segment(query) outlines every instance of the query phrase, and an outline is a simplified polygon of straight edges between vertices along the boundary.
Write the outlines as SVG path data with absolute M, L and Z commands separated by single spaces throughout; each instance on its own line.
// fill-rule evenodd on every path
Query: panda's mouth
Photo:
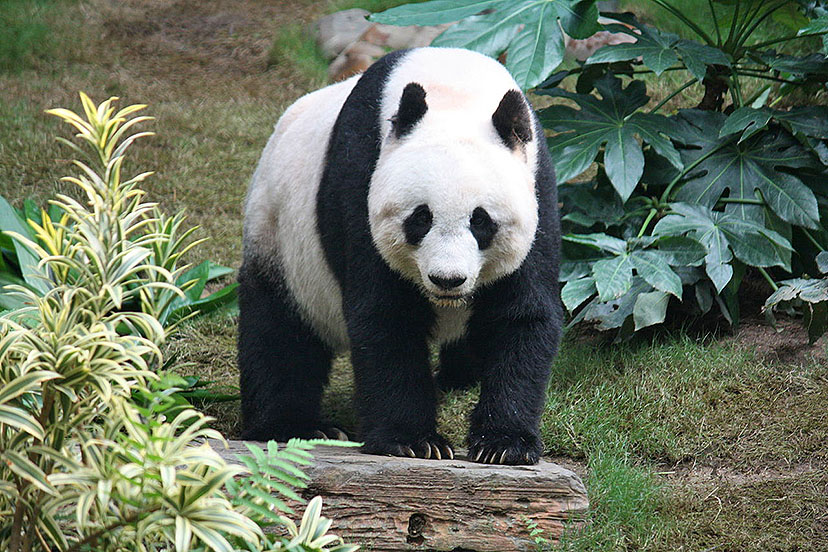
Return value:
M 435 305 L 443 307 L 462 307 L 468 304 L 470 298 L 470 294 L 438 294 L 429 292 L 428 295 L 429 300 Z

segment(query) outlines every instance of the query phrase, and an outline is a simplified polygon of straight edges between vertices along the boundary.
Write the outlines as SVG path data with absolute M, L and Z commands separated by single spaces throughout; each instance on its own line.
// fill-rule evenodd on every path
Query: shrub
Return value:
M 152 393 L 147 386 L 163 361 L 159 347 L 178 320 L 163 319 L 175 301 L 188 293 L 177 284 L 186 269 L 177 265 L 183 237 L 175 238 L 181 217 L 165 218 L 154 204 L 146 203 L 138 186 L 148 173 L 123 181 L 120 173 L 129 144 L 146 133 L 127 135 L 127 131 L 146 117 L 128 117 L 144 106 L 130 106 L 116 112 L 110 99 L 97 107 L 82 94 L 86 120 L 63 108 L 50 111 L 74 126 L 85 149 L 67 141 L 87 162 L 75 161 L 81 175 L 67 179 L 79 187 L 86 201 L 59 195 L 52 217 L 44 213 L 32 239 L 23 231 L 11 234 L 23 278 L 9 286 L 18 296 L 18 307 L 0 317 L 0 549 L 15 552 L 41 551 L 200 550 L 321 550 L 332 544 L 340 552 L 355 550 L 326 532 L 331 524 L 320 517 L 318 500 L 309 506 L 301 529 L 279 516 L 275 520 L 296 536 L 290 540 L 265 535 L 263 529 L 278 512 L 287 512 L 282 499 L 270 493 L 299 498 L 279 480 L 301 485 L 302 471 L 291 464 L 308 462 L 308 449 L 325 441 L 289 443 L 281 452 L 272 444 L 260 463 L 230 464 L 214 451 L 210 442 L 223 442 L 220 433 L 206 427 L 207 417 L 186 407 L 167 418 L 169 390 Z M 131 400 L 136 390 L 145 399 L 140 406 Z M 251 473 L 237 482 L 232 478 L 245 472 Z
M 823 215 L 828 196 L 822 184 L 828 165 L 828 108 L 821 106 L 778 108 L 795 91 L 824 90 L 828 75 L 825 54 L 792 55 L 778 50 L 807 37 L 827 36 L 828 12 L 821 2 L 708 1 L 710 20 L 691 21 L 672 0 L 653 0 L 697 38 L 693 41 L 643 24 L 630 14 L 606 14 L 619 23 L 598 26 L 595 1 L 503 0 L 456 2 L 435 1 L 399 7 L 372 17 L 379 22 L 398 24 L 433 24 L 463 19 L 435 40 L 435 45 L 468 47 L 496 57 L 505 52 L 507 65 L 523 88 L 564 101 L 540 110 L 558 175 L 563 227 L 562 298 L 575 323 L 589 322 L 604 330 L 617 329 L 622 336 L 666 320 L 669 305 L 683 304 L 684 312 L 707 313 L 715 305 L 729 323 L 739 322 L 739 289 L 747 269 L 757 273 L 775 290 L 777 279 L 816 272 L 814 258 L 828 246 Z M 637 42 L 605 46 L 577 67 L 551 74 L 563 60 L 563 38 L 558 25 L 577 39 L 601 29 L 632 35 Z M 703 88 L 702 102 L 665 116 L 658 112 L 692 85 Z M 646 88 L 671 73 L 686 78 L 652 108 Z M 771 17 L 795 29 L 758 39 L 755 32 Z

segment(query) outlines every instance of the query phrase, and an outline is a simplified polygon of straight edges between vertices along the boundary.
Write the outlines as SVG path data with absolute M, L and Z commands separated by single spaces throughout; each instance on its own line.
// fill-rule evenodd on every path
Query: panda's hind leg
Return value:
M 320 406 L 322 391 L 327 382 L 333 353 L 301 318 L 281 276 L 265 269 L 263 263 L 254 257 L 246 255 L 239 274 L 239 305 L 240 309 L 238 355 L 240 378 L 242 417 L 242 438 L 254 440 L 286 440 L 293 437 L 310 438 L 319 437 L 346 438 L 342 432 L 320 422 Z

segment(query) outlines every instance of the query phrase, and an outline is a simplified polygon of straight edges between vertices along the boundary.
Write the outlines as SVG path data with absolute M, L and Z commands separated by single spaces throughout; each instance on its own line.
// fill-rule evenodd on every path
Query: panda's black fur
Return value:
M 329 140 L 316 206 L 317 228 L 327 262 L 340 286 L 356 386 L 356 398 L 365 452 L 400 455 L 446 456 L 448 444 L 435 430 L 437 393 L 429 362 L 428 334 L 435 321 L 434 311 L 419 287 L 390 268 L 376 248 L 369 224 L 368 191 L 382 145 L 380 107 L 388 75 L 409 52 L 399 50 L 380 59 L 360 77 L 340 111 Z M 542 450 L 538 429 L 550 366 L 560 339 L 562 316 L 558 286 L 559 218 L 552 165 L 537 118 L 527 110 L 539 142 L 522 145 L 537 148 L 535 190 L 538 206 L 538 225 L 530 250 L 518 270 L 476 290 L 465 337 L 441 347 L 438 382 L 442 388 L 462 388 L 481 381 L 480 400 L 471 417 L 469 457 L 477 461 L 512 464 L 536 463 Z M 239 364 L 241 376 L 243 437 L 247 439 L 310 437 L 327 428 L 320 418 L 319 404 L 334 352 L 304 319 L 284 279 L 262 252 L 245 243 L 244 262 L 239 274 L 240 292 Z M 492 121 L 505 146 L 514 148 L 531 136 L 525 116 Z M 404 137 L 426 112 L 418 107 L 419 90 L 405 90 L 415 96 L 406 113 L 399 113 L 392 127 Z M 503 102 L 525 102 L 516 91 Z

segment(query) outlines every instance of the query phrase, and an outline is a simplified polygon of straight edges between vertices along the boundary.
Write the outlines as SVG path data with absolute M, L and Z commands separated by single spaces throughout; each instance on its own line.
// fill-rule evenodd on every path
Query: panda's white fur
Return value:
M 390 267 L 419 286 L 431 300 L 437 317 L 431 334 L 440 343 L 462 337 L 470 312 L 466 299 L 476 289 L 518 269 L 531 246 L 538 220 L 534 182 L 537 159 L 535 148 L 506 149 L 492 124 L 492 116 L 506 91 L 520 89 L 509 74 L 497 61 L 466 50 L 425 48 L 411 51 L 390 72 L 381 101 L 381 134 L 383 141 L 368 196 L 370 226 L 375 245 Z M 339 285 L 326 261 L 317 229 L 316 200 L 325 160 L 327 142 L 340 109 L 359 78 L 355 77 L 304 96 L 288 109 L 277 124 L 254 175 L 245 206 L 245 245 L 273 263 L 272 269 L 281 274 L 304 319 L 334 350 L 346 350 L 348 341 Z M 402 139 L 394 138 L 391 120 L 399 106 L 404 87 L 413 81 L 423 86 L 429 110 L 413 131 Z M 433 212 L 434 225 L 418 247 L 407 244 L 402 229 L 403 221 L 419 204 L 427 204 Z M 482 205 L 499 227 L 491 246 L 481 251 L 467 226 L 473 209 Z M 465 283 L 455 291 L 456 300 L 434 298 L 442 292 L 428 279 L 429 275 L 466 277 Z
M 272 262 L 271 269 L 279 273 L 290 290 L 301 314 L 327 344 L 338 350 L 347 349 L 348 341 L 339 286 L 325 259 L 317 228 L 316 204 L 328 139 L 340 109 L 359 77 L 355 77 L 305 95 L 288 108 L 278 122 L 263 152 L 246 197 L 244 235 L 245 247 L 251 247 L 261 258 Z

